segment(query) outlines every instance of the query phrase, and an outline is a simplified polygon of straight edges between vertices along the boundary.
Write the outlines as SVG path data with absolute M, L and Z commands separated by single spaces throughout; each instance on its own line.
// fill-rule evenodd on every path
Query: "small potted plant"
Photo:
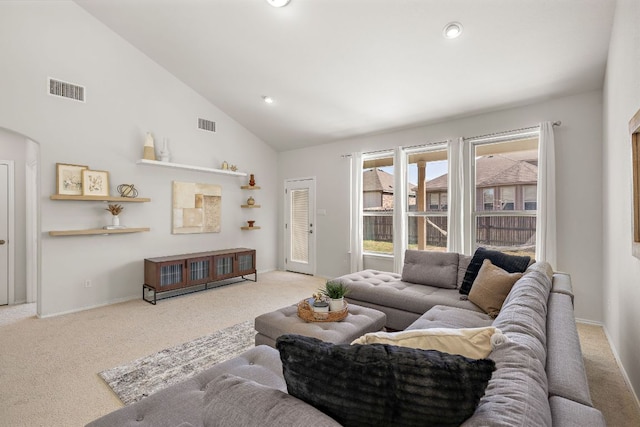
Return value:
M 116 204 L 109 204 L 107 209 L 112 215 L 112 226 L 115 227 L 120 227 L 119 217 L 118 215 L 122 212 L 123 208 L 122 205 Z
M 319 290 L 321 294 L 329 298 L 329 311 L 338 311 L 343 310 L 344 306 L 344 297 L 349 294 L 349 290 L 343 283 L 334 281 L 327 281 L 324 289 Z
M 318 312 L 328 312 L 329 310 L 329 304 L 325 299 L 324 295 L 320 292 L 313 294 L 313 300 L 312 307 L 313 311 Z

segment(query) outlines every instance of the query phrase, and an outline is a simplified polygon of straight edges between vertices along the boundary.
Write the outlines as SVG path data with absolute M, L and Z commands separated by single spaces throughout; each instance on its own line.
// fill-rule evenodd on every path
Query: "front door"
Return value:
M 0 163 L 0 305 L 4 305 L 8 304 L 9 270 L 9 252 L 8 247 L 9 221 L 9 169 L 7 164 Z
M 285 270 L 307 274 L 315 275 L 315 246 L 317 230 L 315 223 L 315 177 L 302 179 L 285 181 Z

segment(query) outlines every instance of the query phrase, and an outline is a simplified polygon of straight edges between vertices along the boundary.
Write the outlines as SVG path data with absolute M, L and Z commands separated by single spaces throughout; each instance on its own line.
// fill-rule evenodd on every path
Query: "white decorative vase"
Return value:
M 164 138 L 163 141 L 163 147 L 159 154 L 160 160 L 160 161 L 165 162 L 169 162 L 170 160 L 170 152 L 168 146 L 168 138 Z
M 120 222 L 119 217 L 120 216 L 114 215 L 112 217 L 112 225 L 118 227 L 116 226 L 120 226 Z
M 341 311 L 344 307 L 344 298 L 340 298 L 338 299 L 330 299 L 329 302 L 329 310 L 332 312 L 337 311 Z

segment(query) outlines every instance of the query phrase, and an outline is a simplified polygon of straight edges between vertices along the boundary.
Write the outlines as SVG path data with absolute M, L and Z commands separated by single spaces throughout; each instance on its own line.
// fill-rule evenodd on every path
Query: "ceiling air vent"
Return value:
M 48 89 L 50 95 L 58 96 L 82 102 L 85 102 L 85 87 L 65 82 L 51 78 L 48 78 Z
M 208 120 L 200 118 L 198 120 L 198 128 L 204 130 L 216 133 L 216 123 L 213 121 Z

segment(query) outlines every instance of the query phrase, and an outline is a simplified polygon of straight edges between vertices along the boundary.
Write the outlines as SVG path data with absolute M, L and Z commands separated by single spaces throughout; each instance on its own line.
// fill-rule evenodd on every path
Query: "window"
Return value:
M 494 209 L 494 189 L 492 188 L 487 188 L 482 190 L 482 210 L 489 211 Z
M 474 250 L 479 246 L 506 252 L 535 256 L 536 217 L 536 200 L 538 152 L 538 132 L 508 139 L 503 138 L 497 142 L 489 140 L 475 143 L 471 139 L 474 156 L 474 181 L 476 198 L 475 210 L 472 214 L 474 229 L 472 245 Z M 520 194 L 520 204 L 516 198 Z
M 527 186 L 523 186 L 523 190 L 524 210 L 537 210 L 537 185 L 528 185 Z
M 407 241 L 409 249 L 446 251 L 447 247 L 447 211 L 448 169 L 447 150 L 445 144 L 440 144 L 429 147 L 420 147 L 419 149 L 407 150 L 405 156 L 407 175 L 407 188 L 412 190 L 415 195 L 415 205 L 411 206 L 411 198 L 409 198 L 406 220 L 408 237 Z
M 501 210 L 515 210 L 515 186 L 505 186 L 500 188 L 500 202 Z
M 362 253 L 401 257 L 404 249 L 433 250 L 447 251 L 449 243 L 458 250 L 470 254 L 479 246 L 506 252 L 535 256 L 537 219 L 538 149 L 540 131 L 537 127 L 516 132 L 454 141 L 450 148 L 447 142 L 362 155 L 362 169 L 356 169 L 362 178 L 362 210 L 353 220 L 362 220 Z M 449 176 L 450 161 L 456 172 L 453 181 Z M 394 258 L 394 269 L 401 269 L 400 258 Z M 399 170 L 403 175 L 401 180 L 393 175 Z M 452 181 L 456 183 L 456 188 L 448 188 Z M 359 196 L 354 205 L 361 205 Z M 449 160 L 449 153 L 455 156 Z
M 363 156 L 363 177 L 362 181 L 363 193 L 363 252 L 368 253 L 392 255 L 394 246 L 393 237 L 394 187 L 394 161 L 392 151 L 374 156 Z

